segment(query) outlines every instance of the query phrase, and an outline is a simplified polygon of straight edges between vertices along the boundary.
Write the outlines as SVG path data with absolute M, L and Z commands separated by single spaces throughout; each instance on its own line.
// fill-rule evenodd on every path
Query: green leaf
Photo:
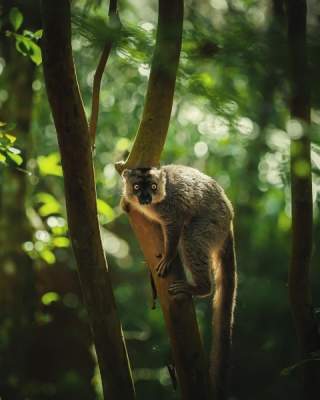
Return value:
M 56 260 L 56 258 L 54 254 L 51 250 L 47 249 L 44 250 L 40 252 L 40 256 L 46 263 L 50 264 L 54 264 Z
M 55 197 L 48 193 L 41 192 L 36 195 L 36 200 L 41 203 L 43 203 L 44 204 L 40 207 L 38 211 L 40 215 L 45 217 L 54 214 L 59 214 L 61 210 L 61 208 L 60 204 L 55 198 Z
M 60 155 L 57 153 L 52 153 L 47 156 L 39 156 L 37 159 L 38 164 L 41 175 L 47 176 L 46 175 L 62 176 L 62 168 L 60 164 Z
M 106 217 L 106 221 L 103 222 L 106 223 L 111 221 L 115 218 L 115 214 L 111 206 L 109 205 L 104 201 L 100 199 L 97 199 L 97 203 L 98 213 Z
M 34 32 L 34 34 L 35 39 L 37 39 L 37 40 L 41 38 L 42 38 L 43 34 L 43 30 L 41 29 Z
M 17 51 L 21 53 L 22 55 L 26 56 L 28 55 L 30 50 L 29 46 L 29 42 L 30 40 L 26 38 L 24 39 L 20 39 L 16 38 L 16 47 Z
M 22 14 L 17 7 L 13 7 L 10 11 L 9 15 L 9 19 L 15 31 L 16 31 L 19 29 L 23 22 L 23 16 Z
M 66 248 L 70 246 L 70 242 L 68 238 L 66 237 L 57 237 L 53 238 L 52 242 L 55 247 L 64 248 Z
M 21 152 L 21 150 L 17 148 L 13 147 L 9 147 L 8 150 L 12 153 L 16 154 L 20 154 Z
M 33 39 L 34 37 L 34 33 L 32 31 L 25 29 L 23 31 L 23 36 L 26 37 Z
M 5 164 L 6 162 L 6 156 L 0 152 L 0 163 Z
M 53 234 L 56 235 L 61 235 L 66 234 L 67 230 L 67 226 L 58 226 L 51 228 Z
M 23 159 L 20 155 L 13 153 L 9 151 L 7 153 L 7 157 L 9 157 L 15 164 L 20 165 L 22 164 L 23 160 Z
M 17 51 L 26 56 L 30 57 L 30 58 L 37 66 L 41 64 L 42 62 L 42 56 L 40 47 L 34 42 L 35 41 L 28 36 L 30 36 L 29 31 L 26 31 L 26 36 L 18 34 L 13 34 L 10 36 L 14 36 L 16 40 L 16 47 Z
M 11 144 L 12 144 L 16 141 L 16 137 L 12 135 L 6 133 L 4 136 L 10 143 Z
M 42 63 L 42 56 L 40 47 L 36 44 L 37 43 L 32 42 L 30 44 L 30 57 L 33 62 L 38 66 Z
M 60 295 L 58 293 L 54 292 L 47 292 L 41 297 L 41 301 L 44 305 L 48 305 L 59 300 L 60 299 Z
M 54 214 L 58 214 L 60 211 L 60 205 L 57 203 L 46 203 L 39 208 L 39 214 L 44 217 Z
M 36 200 L 39 202 L 45 203 L 53 201 L 57 202 L 56 201 L 56 200 L 54 196 L 53 197 L 50 193 L 42 192 L 38 192 L 36 196 Z

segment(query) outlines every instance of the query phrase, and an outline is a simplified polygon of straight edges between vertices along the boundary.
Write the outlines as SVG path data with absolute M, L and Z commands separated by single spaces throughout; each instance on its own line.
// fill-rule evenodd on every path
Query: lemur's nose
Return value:
M 140 204 L 144 205 L 149 204 L 151 203 L 152 199 L 151 195 L 147 194 L 141 194 L 143 195 L 139 196 L 139 200 Z

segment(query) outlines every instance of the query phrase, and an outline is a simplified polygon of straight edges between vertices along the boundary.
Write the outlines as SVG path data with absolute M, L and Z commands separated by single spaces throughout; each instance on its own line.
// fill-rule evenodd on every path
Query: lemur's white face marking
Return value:
M 123 195 L 129 201 L 133 202 L 137 201 L 141 205 L 148 205 L 153 203 L 157 203 L 163 200 L 166 194 L 165 190 L 166 180 L 165 174 L 159 168 L 137 168 L 135 169 L 125 169 L 122 174 L 122 176 L 124 183 Z

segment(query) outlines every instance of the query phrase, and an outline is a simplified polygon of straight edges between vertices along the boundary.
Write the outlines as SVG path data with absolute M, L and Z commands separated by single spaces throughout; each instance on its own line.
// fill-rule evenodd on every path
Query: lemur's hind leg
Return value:
M 212 226 L 208 229 L 208 221 L 200 220 L 192 222 L 184 228 L 180 244 L 181 255 L 184 266 L 190 270 L 192 277 L 193 283 L 189 283 L 185 281 L 175 281 L 169 288 L 169 293 L 173 295 L 181 293 L 185 293 L 197 296 L 204 297 L 210 295 L 212 292 L 212 266 L 213 242 L 214 242 Z

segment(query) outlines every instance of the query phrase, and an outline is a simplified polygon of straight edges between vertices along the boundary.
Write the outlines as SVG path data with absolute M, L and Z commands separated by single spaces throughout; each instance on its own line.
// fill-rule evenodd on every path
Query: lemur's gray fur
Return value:
M 232 221 L 234 216 L 232 205 L 223 190 L 214 179 L 190 167 L 175 165 L 168 165 L 160 168 L 149 168 L 125 169 L 122 174 L 124 185 L 122 203 L 123 209 L 128 210 L 128 206 L 132 206 L 148 218 L 159 223 L 162 227 L 164 242 L 164 254 L 156 269 L 159 276 L 164 277 L 170 268 L 170 264 L 175 257 L 178 249 L 185 267 L 190 270 L 193 282 L 179 281 L 173 283 L 169 288 L 169 294 L 175 295 L 181 292 L 203 297 L 212 294 L 211 276 L 214 276 L 215 287 L 213 325 L 214 333 L 212 355 L 211 371 L 217 400 L 226 399 L 226 383 L 230 349 L 236 290 L 236 267 L 233 237 Z

